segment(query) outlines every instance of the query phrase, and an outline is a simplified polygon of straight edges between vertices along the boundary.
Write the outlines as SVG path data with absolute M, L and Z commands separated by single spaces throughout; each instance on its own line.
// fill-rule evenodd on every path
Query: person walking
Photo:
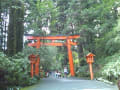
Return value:
M 64 67 L 64 77 L 67 77 L 67 73 L 68 73 L 67 67 Z
M 55 77 L 58 78 L 58 70 L 56 70 L 55 73 Z

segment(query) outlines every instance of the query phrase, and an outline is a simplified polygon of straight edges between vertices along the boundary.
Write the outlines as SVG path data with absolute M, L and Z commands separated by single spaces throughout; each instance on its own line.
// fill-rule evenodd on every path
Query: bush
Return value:
M 88 65 L 84 65 L 83 67 L 82 65 L 76 73 L 77 76 L 80 77 L 89 77 L 90 73 L 89 75 L 89 69 Z
M 38 81 L 37 77 L 34 77 L 33 80 L 30 76 L 30 63 L 28 59 L 28 55 L 26 54 L 24 54 L 24 52 L 19 53 L 12 57 L 8 57 L 4 54 L 1 52 L 0 53 L 0 69 L 4 75 L 0 75 L 1 76 L 3 76 L 1 77 L 5 79 L 0 81 L 3 82 L 4 80 L 6 84 L 9 85 L 22 86 L 31 85 L 37 82 Z
M 104 66 L 101 70 L 99 74 L 105 79 L 109 80 L 110 81 L 114 81 L 120 79 L 120 53 L 117 53 L 111 56 L 106 57 L 104 60 L 106 63 L 106 61 L 108 62 L 103 65 Z

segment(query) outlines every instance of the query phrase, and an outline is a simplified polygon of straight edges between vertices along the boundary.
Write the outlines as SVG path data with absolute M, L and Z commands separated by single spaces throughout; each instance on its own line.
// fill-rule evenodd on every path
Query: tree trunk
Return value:
M 78 51 L 79 55 L 78 56 L 80 57 L 78 58 L 83 60 L 80 60 L 80 66 L 82 66 L 86 63 L 85 62 L 83 58 L 84 57 L 83 44 L 81 42 L 78 46 Z
M 13 0 L 12 5 L 10 8 L 9 19 L 8 34 L 7 49 L 7 53 L 10 57 L 11 56 L 21 51 L 23 47 L 23 40 L 24 28 L 23 24 L 24 14 L 24 8 L 23 4 L 19 1 L 14 1 Z
M 1 4 L 1 0 L 0 1 L 0 52 L 2 49 L 2 19 L 1 15 L 2 11 Z

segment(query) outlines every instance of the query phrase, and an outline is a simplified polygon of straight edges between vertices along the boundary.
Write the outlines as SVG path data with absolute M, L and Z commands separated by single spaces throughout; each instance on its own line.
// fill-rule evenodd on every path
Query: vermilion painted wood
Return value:
M 33 79 L 34 73 L 35 71 L 35 75 L 37 75 L 38 77 L 39 73 L 39 65 L 40 59 L 38 55 L 31 54 L 29 57 L 31 65 L 31 76 Z M 35 65 L 35 70 L 34 68 Z
M 39 67 L 40 59 L 38 55 L 36 56 L 37 58 L 35 65 L 35 75 L 39 76 Z
M 89 65 L 90 77 L 92 81 L 94 77 L 94 74 L 92 68 L 92 64 L 94 61 L 94 57 L 95 55 L 91 53 L 90 53 L 86 55 L 86 58 L 87 62 Z
M 32 64 L 31 62 L 31 76 L 33 79 L 34 73 L 33 62 Z
M 70 68 L 71 76 L 75 76 L 74 67 L 73 59 L 72 54 L 70 42 L 70 39 L 67 39 L 67 43 L 68 53 L 69 62 Z
M 28 46 L 32 46 L 33 47 L 38 45 L 35 43 L 28 43 Z
M 28 43 L 28 46 L 37 46 L 38 49 L 40 45 L 41 46 L 44 45 L 47 46 L 67 46 L 67 43 L 59 43 L 53 42 L 49 43 L 45 43 L 39 42 L 41 43 Z M 77 45 L 77 42 L 70 42 L 70 45 Z
M 90 77 L 92 81 L 94 77 L 92 67 L 92 63 L 89 63 Z
M 34 75 L 34 67 L 35 61 L 35 57 L 32 53 L 29 57 L 31 66 L 31 75 L 32 79 Z
M 39 47 L 43 45 L 50 46 L 67 46 L 68 50 L 68 56 L 69 60 L 70 70 L 71 76 L 75 76 L 74 67 L 72 53 L 71 49 L 71 45 L 77 45 L 77 42 L 72 42 L 71 39 L 75 39 L 81 37 L 79 35 L 76 35 L 72 36 L 49 36 L 45 37 L 33 36 L 27 36 L 27 39 L 30 40 L 38 40 L 36 42 L 32 43 L 28 43 L 28 46 L 33 46 L 37 48 L 41 48 Z M 66 40 L 66 42 L 64 43 L 54 42 L 54 40 Z M 42 40 L 51 40 L 51 42 L 47 43 L 39 42 Z M 39 67 L 37 65 L 36 63 L 36 67 Z M 36 74 L 37 72 L 39 70 L 36 70 Z
M 44 37 L 34 36 L 27 36 L 27 39 L 32 40 L 36 40 L 34 39 L 38 40 L 37 39 L 41 40 L 39 39 L 44 40 L 62 40 L 71 39 L 75 39 L 80 37 L 80 35 L 74 35 L 72 36 L 48 36 Z

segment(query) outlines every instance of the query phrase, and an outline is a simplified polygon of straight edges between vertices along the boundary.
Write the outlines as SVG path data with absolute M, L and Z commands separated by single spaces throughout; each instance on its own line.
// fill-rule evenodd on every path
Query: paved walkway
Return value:
M 99 81 L 93 80 L 85 80 L 74 78 L 61 78 L 57 79 L 52 77 L 48 78 L 46 78 L 41 80 L 38 84 L 28 88 L 22 89 L 25 90 L 118 90 L 116 86 L 113 86 Z

